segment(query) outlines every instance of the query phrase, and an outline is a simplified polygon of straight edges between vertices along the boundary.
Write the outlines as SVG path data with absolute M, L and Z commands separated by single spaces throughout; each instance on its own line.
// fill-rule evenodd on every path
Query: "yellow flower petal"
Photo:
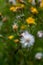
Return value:
M 28 17 L 26 20 L 27 23 L 30 24 L 36 24 L 35 21 L 35 19 L 31 17 Z

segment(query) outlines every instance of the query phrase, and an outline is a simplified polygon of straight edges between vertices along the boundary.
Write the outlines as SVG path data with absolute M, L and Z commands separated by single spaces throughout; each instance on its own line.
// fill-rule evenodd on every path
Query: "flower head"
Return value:
M 35 7 L 31 7 L 31 9 L 30 9 L 33 14 L 39 13 L 38 12 L 38 11 Z
M 35 19 L 31 17 L 28 17 L 26 20 L 27 24 L 36 24 L 35 21 Z
M 12 30 L 17 30 L 18 28 L 18 27 L 17 23 L 14 23 L 12 27 L 14 29 Z
M 21 28 L 23 31 L 26 27 L 26 25 L 22 25 Z
M 26 31 L 22 33 L 21 36 L 22 36 L 20 40 L 20 42 L 22 45 L 22 47 L 29 47 L 33 46 L 33 45 L 35 41 L 34 36 L 28 33 L 28 31 Z
M 12 35 L 8 36 L 8 39 L 12 40 L 14 37 L 15 36 Z
M 31 4 L 33 5 L 37 5 L 36 4 L 35 0 L 31 0 Z
M 43 55 L 40 51 L 39 53 L 36 53 L 35 58 L 35 59 L 40 60 L 41 60 Z
M 17 8 L 13 6 L 11 8 L 10 6 L 10 11 L 16 12 L 17 10 Z
M 9 3 L 13 3 L 11 4 L 16 5 L 16 0 L 9 0 Z
M 38 31 L 37 34 L 39 38 L 42 38 L 43 36 L 43 31 Z
M 21 8 L 24 8 L 26 6 L 23 4 L 21 4 Z

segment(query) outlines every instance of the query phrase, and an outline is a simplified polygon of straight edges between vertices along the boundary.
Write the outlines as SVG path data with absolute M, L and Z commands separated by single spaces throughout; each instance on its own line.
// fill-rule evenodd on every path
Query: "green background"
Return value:
M 40 29 L 41 30 L 43 31 L 43 7 L 42 10 L 39 6 L 39 4 L 36 5 L 38 6 L 33 6 L 37 8 L 39 13 L 35 15 L 30 12 L 30 8 L 32 5 L 31 4 L 26 1 L 28 0 L 25 0 L 26 4 L 25 3 L 26 7 L 25 8 L 15 13 L 14 11 L 14 13 L 9 10 L 9 9 L 11 5 L 8 3 L 5 2 L 8 0 L 0 0 L 0 12 L 2 13 L 3 17 L 8 17 L 8 21 L 4 22 L 0 30 L 0 34 L 4 36 L 1 38 L 0 36 L 0 65 L 43 65 L 43 58 L 40 60 L 36 60 L 34 57 L 37 52 L 42 52 L 43 54 L 43 38 L 38 38 L 37 33 Z M 26 29 L 24 30 L 27 30 L 32 34 L 35 36 L 35 42 L 34 46 L 29 49 L 27 48 L 22 48 L 20 44 L 17 44 L 12 41 L 14 40 L 9 40 L 7 37 L 7 36 L 12 35 L 16 36 L 15 37 L 14 39 L 18 39 L 16 38 L 20 39 L 18 33 L 20 34 L 21 28 L 19 27 L 23 24 L 24 25 L 26 25 Z M 32 25 L 28 27 L 28 25 L 25 21 L 26 18 L 30 16 L 34 16 L 32 17 L 35 18 L 37 24 L 36 25 Z M 17 32 L 14 32 L 12 28 L 12 26 L 14 22 L 18 24 L 19 28 Z M 24 14 L 24 16 L 19 19 L 16 19 L 16 16 Z M 2 22 L 2 19 L 0 19 L 0 22 Z

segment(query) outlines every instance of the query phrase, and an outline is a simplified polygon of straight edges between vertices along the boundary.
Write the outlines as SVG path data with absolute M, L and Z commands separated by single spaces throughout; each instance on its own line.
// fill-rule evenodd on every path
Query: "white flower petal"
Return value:
M 22 38 L 21 36 L 20 43 L 21 43 L 23 48 L 23 46 L 28 47 L 33 46 L 33 45 L 35 41 L 34 36 L 30 34 L 26 31 L 22 33 Z

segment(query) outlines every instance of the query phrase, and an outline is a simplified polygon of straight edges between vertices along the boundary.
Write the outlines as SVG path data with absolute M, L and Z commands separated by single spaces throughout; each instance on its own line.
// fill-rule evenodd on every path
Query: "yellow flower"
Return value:
M 33 14 L 38 13 L 38 11 L 35 7 L 31 7 L 31 9 L 30 9 L 32 13 L 35 13 Z
M 7 37 L 9 38 L 7 39 L 11 39 L 10 40 L 14 38 L 14 36 L 12 35 Z
M 20 41 L 17 39 L 15 39 L 14 42 L 17 43 Z
M 15 11 L 18 9 L 16 7 L 12 6 L 11 8 L 10 6 L 10 11 L 16 12 Z
M 26 28 L 25 24 L 24 26 L 23 24 L 21 27 L 22 30 Z
M 23 4 L 21 4 L 21 8 L 24 8 L 26 6 Z
M 27 23 L 30 24 L 36 24 L 35 21 L 35 19 L 31 17 L 28 17 L 26 20 Z

